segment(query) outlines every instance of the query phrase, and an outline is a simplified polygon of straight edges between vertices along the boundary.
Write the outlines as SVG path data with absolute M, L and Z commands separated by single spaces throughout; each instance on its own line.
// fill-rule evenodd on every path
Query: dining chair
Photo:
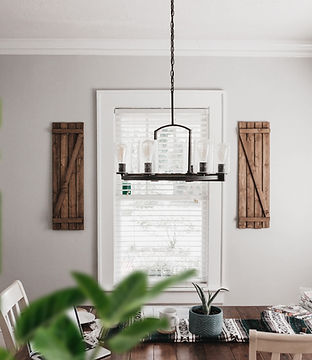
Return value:
M 16 280 L 7 288 L 1 292 L 0 297 L 0 327 L 2 332 L 5 345 L 8 350 L 15 353 L 18 348 L 15 340 L 14 333 L 14 329 L 16 322 L 17 317 L 19 316 L 21 312 L 29 303 L 23 286 L 20 280 Z
M 249 330 L 249 360 L 256 360 L 257 356 L 256 355 L 257 351 L 262 352 L 267 352 L 272 353 L 271 360 L 280 360 L 280 354 L 291 353 L 289 354 L 294 354 L 293 360 L 302 360 L 302 354 L 312 354 L 312 335 L 300 334 L 293 335 L 262 332 L 259 332 L 255 330 Z

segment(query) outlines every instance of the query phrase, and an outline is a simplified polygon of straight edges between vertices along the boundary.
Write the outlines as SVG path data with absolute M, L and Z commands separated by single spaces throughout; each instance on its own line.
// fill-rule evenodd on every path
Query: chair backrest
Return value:
M 8 287 L 8 288 L 1 292 L 0 297 L 0 327 L 2 331 L 4 340 L 6 347 L 9 351 L 14 352 L 17 350 L 17 346 L 14 335 L 14 329 L 16 322 L 17 317 L 19 316 L 21 312 L 29 303 L 23 286 L 21 281 L 17 280 Z
M 271 360 L 280 360 L 280 354 L 291 353 L 289 354 L 294 354 L 293 360 L 302 360 L 302 354 L 307 354 L 312 353 L 312 335 L 300 334 L 293 335 L 261 332 L 254 330 L 249 330 L 249 360 L 256 360 L 256 351 L 272 353 Z

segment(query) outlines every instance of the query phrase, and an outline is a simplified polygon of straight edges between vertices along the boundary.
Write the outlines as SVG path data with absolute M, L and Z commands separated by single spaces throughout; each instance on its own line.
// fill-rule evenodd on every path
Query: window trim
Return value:
M 96 90 L 97 106 L 97 242 L 98 280 L 99 284 L 109 291 L 113 288 L 114 258 L 113 230 L 114 198 L 114 169 L 115 153 L 114 140 L 115 136 L 114 113 L 116 108 L 170 108 L 168 90 Z M 223 255 L 224 233 L 223 228 L 224 208 L 223 183 L 209 184 L 208 219 L 208 256 L 207 283 L 211 291 L 224 286 L 223 281 Z M 224 109 L 225 93 L 221 90 L 176 90 L 175 106 L 181 108 L 209 108 L 210 114 L 209 132 L 211 137 L 217 142 L 224 141 Z M 183 288 L 173 288 L 164 293 L 157 299 L 157 303 L 181 303 L 186 304 L 196 301 L 193 286 Z M 220 119 L 219 123 L 213 119 Z M 218 224 L 211 227 L 210 224 Z M 114 136 L 107 136 L 112 133 Z

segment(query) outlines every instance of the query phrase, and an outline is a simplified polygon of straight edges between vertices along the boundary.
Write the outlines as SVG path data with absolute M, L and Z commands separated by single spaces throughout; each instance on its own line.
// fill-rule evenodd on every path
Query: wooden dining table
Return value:
M 217 343 L 155 343 L 141 344 L 137 346 L 129 352 L 124 354 L 114 354 L 104 359 L 111 360 L 244 360 L 248 360 L 248 344 L 244 343 L 222 343 Z M 262 311 L 268 307 L 263 306 L 223 306 L 224 318 L 258 319 L 259 319 Z M 27 353 L 26 349 L 21 349 L 16 356 L 16 360 L 28 360 L 30 359 Z M 271 354 L 267 353 L 262 353 L 258 355 L 258 360 L 271 360 Z M 292 356 L 289 354 L 281 355 L 281 360 L 291 360 Z M 312 355 L 304 355 L 303 360 L 312 360 Z

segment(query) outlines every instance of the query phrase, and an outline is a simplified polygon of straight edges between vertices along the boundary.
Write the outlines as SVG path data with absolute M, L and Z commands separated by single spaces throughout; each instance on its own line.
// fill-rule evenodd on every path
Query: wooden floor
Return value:
M 112 355 L 106 358 L 108 360 L 244 360 L 248 360 L 248 344 L 222 343 L 216 343 L 202 344 L 196 343 L 190 344 L 181 343 L 177 344 L 143 344 L 138 346 L 128 353 L 121 355 Z M 261 311 L 263 311 L 266 307 L 253 307 L 246 306 L 242 307 L 223 307 L 225 318 L 236 318 L 253 319 L 260 318 Z M 259 360 L 271 360 L 271 355 L 267 353 L 262 353 L 257 355 Z M 19 360 L 28 360 L 29 358 L 24 351 L 15 358 Z M 281 356 L 281 360 L 288 360 L 293 359 L 291 355 L 286 354 Z M 308 355 L 303 357 L 304 360 L 312 360 L 312 355 Z

